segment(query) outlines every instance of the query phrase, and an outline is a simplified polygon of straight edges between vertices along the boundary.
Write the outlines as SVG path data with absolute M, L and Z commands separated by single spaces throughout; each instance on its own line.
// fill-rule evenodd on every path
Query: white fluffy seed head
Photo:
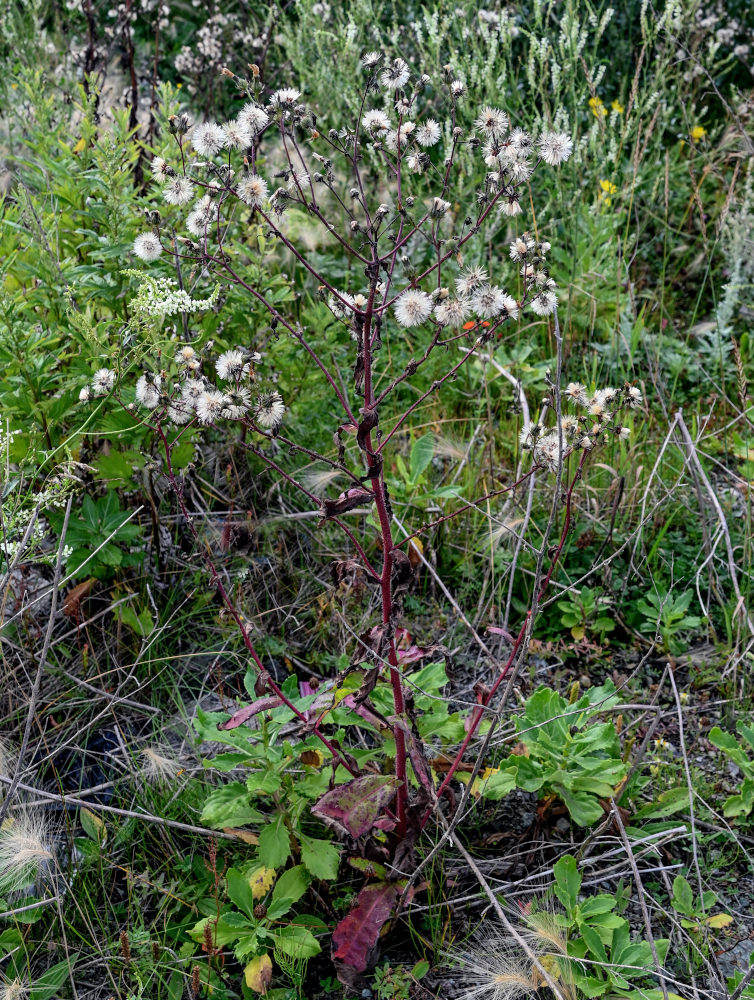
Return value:
M 233 380 L 237 381 L 245 375 L 248 371 L 248 366 L 244 352 L 237 349 L 231 349 L 222 353 L 217 359 L 215 365 L 218 377 L 224 381 Z
M 389 117 L 384 111 L 377 109 L 367 111 L 363 117 L 362 122 L 364 129 L 372 135 L 384 134 L 391 130 L 392 126 Z
M 285 406 L 282 398 L 278 392 L 274 391 L 262 395 L 258 397 L 254 412 L 254 419 L 259 426 L 268 429 L 277 428 L 282 421 L 285 413 Z
M 240 120 L 232 120 L 221 126 L 225 136 L 225 144 L 227 148 L 237 150 L 245 150 L 251 145 L 253 137 L 252 133 L 245 123 Z
M 495 139 L 501 137 L 506 131 L 509 124 L 509 120 L 507 114 L 503 111 L 499 109 L 487 106 L 482 109 L 474 124 L 476 129 L 484 136 L 489 139 Z
M 209 121 L 195 127 L 191 137 L 192 145 L 199 155 L 209 157 L 215 156 L 227 144 L 227 137 L 222 127 L 215 122 Z
M 169 204 L 180 205 L 187 204 L 191 199 L 193 195 L 193 186 L 191 182 L 187 177 L 181 176 L 176 176 L 165 185 L 164 192 L 165 201 Z
M 238 420 L 243 418 L 251 406 L 251 395 L 249 389 L 245 387 L 238 387 L 231 390 L 225 394 L 222 415 L 225 419 Z
M 263 178 L 256 174 L 246 174 L 239 181 L 237 187 L 237 192 L 240 199 L 246 204 L 254 208 L 260 208 L 268 201 L 268 188 L 267 184 Z
M 541 158 L 550 166 L 558 166 L 571 156 L 573 148 L 572 138 L 564 133 L 547 132 L 542 134 L 537 144 Z
M 242 108 L 237 117 L 239 124 L 246 128 L 253 136 L 257 136 L 269 121 L 269 117 L 263 109 L 250 102 Z
M 151 171 L 153 176 L 158 183 L 164 183 L 168 176 L 169 165 L 167 163 L 162 157 L 154 157 L 151 162 Z
M 431 118 L 423 121 L 418 127 L 416 133 L 416 139 L 419 144 L 424 147 L 429 147 L 433 146 L 439 141 L 441 134 L 441 128 L 437 121 Z
M 136 237 L 133 244 L 133 251 L 140 259 L 148 263 L 152 262 L 158 259 L 162 252 L 162 246 L 160 240 L 152 231 L 143 233 Z
M 382 69 L 380 76 L 380 82 L 383 87 L 390 90 L 396 90 L 401 88 L 408 82 L 409 76 L 409 70 L 407 65 L 401 58 L 396 58 Z
M 215 388 L 210 388 L 204 390 L 199 396 L 196 402 L 196 414 L 202 424 L 210 424 L 221 418 L 224 404 L 224 394 Z
M 106 395 L 113 389 L 116 379 L 116 372 L 107 368 L 102 368 L 95 372 L 91 382 L 92 393 L 96 396 Z
M 152 410 L 156 408 L 160 401 L 161 376 L 150 373 L 143 373 L 137 381 L 135 393 L 136 401 L 146 408 Z
M 432 312 L 433 304 L 429 295 L 419 289 L 409 289 L 402 294 L 395 303 L 394 311 L 397 322 L 404 327 L 411 327 L 420 325 L 428 319 Z
M 483 285 L 475 291 L 471 299 L 471 306 L 476 315 L 484 319 L 492 319 L 500 315 L 505 310 L 505 302 L 506 296 L 502 289 L 495 286 L 487 285 Z

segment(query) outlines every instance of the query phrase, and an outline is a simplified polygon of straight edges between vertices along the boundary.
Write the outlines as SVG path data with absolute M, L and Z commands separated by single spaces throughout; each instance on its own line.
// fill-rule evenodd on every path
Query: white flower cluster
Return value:
M 208 310 L 215 306 L 219 297 L 220 288 L 218 284 L 209 297 L 202 299 L 194 299 L 184 290 L 179 288 L 177 280 L 164 277 L 156 278 L 139 271 L 129 269 L 123 273 L 138 277 L 140 281 L 138 291 L 130 303 L 132 310 L 141 315 L 160 319 L 178 313 L 189 313 Z M 98 391 L 97 395 L 104 394 Z
M 523 449 L 531 452 L 534 462 L 552 471 L 556 471 L 564 455 L 577 448 L 591 450 L 604 438 L 604 432 L 611 426 L 616 436 L 622 440 L 629 439 L 629 428 L 612 423 L 622 409 L 636 409 L 643 402 L 641 390 L 627 382 L 622 389 L 608 387 L 589 392 L 583 384 L 573 382 L 568 384 L 562 394 L 566 401 L 586 410 L 586 414 L 566 415 L 561 418 L 560 427 L 547 427 L 541 423 L 524 425 L 519 440 Z M 563 450 L 561 453 L 561 431 Z

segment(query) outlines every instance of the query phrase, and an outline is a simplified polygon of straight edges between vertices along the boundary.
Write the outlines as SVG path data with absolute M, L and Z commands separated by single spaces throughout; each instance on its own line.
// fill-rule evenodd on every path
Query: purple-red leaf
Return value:
M 378 882 L 363 887 L 358 895 L 356 905 L 336 927 L 333 933 L 333 960 L 338 960 L 359 973 L 365 970 L 369 961 L 370 953 L 376 944 L 382 929 L 391 916 L 400 888 L 394 884 Z
M 261 698 L 249 705 L 242 708 L 232 715 L 230 719 L 225 722 L 218 724 L 217 728 L 224 731 L 236 728 L 244 723 L 250 718 L 259 713 L 277 708 L 283 704 L 282 700 L 277 696 L 269 696 Z
M 368 833 L 384 808 L 393 798 L 396 788 L 401 783 L 395 777 L 370 774 L 353 780 L 334 788 L 321 797 L 311 810 L 313 814 L 335 826 L 353 837 L 358 837 Z

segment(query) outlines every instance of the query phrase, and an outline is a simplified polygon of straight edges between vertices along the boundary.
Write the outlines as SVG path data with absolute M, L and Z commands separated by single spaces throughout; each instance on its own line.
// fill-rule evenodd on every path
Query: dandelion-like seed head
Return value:
M 629 407 L 634 408 L 642 404 L 643 398 L 641 391 L 636 386 L 628 386 L 625 391 L 626 401 Z
M 294 88 L 281 88 L 272 94 L 269 103 L 272 108 L 284 108 L 289 109 L 293 107 L 299 99 L 301 95 L 299 91 Z
M 362 119 L 362 124 L 365 130 L 374 136 L 386 133 L 390 131 L 392 127 L 389 116 L 383 111 L 379 109 L 373 109 L 366 112 Z
M 526 234 L 518 237 L 510 244 L 509 251 L 510 259 L 516 262 L 524 261 L 536 245 L 535 241 Z
M 434 197 L 431 202 L 429 208 L 430 217 L 435 218 L 441 218 L 446 214 L 451 207 L 450 203 L 438 197 Z
M 191 182 L 187 177 L 181 176 L 176 176 L 165 185 L 164 192 L 165 201 L 169 204 L 180 205 L 187 204 L 191 199 L 193 195 L 193 186 Z
M 518 152 L 526 155 L 533 148 L 534 142 L 533 137 L 526 130 L 519 128 L 514 128 L 510 133 L 508 137 L 509 144 Z
M 260 208 L 265 204 L 268 199 L 268 188 L 267 184 L 263 178 L 256 174 L 246 174 L 239 181 L 237 187 L 237 192 L 240 199 L 246 204 L 253 208 Z
M 136 401 L 146 408 L 152 410 L 156 408 L 160 401 L 161 379 L 160 375 L 151 373 L 144 373 L 137 379 L 135 394 Z
M 522 208 L 516 188 L 511 187 L 506 187 L 503 192 L 500 201 L 500 210 L 501 214 L 511 217 L 517 216 L 522 213 Z
M 583 406 L 587 405 L 587 398 L 586 389 L 583 384 L 576 382 L 570 382 L 564 391 L 565 396 L 573 402 Z
M 371 51 L 364 54 L 361 59 L 362 66 L 370 70 L 377 66 L 383 60 L 383 53 L 378 51 Z
M 175 360 L 176 364 L 183 365 L 187 365 L 195 359 L 196 355 L 195 349 L 189 345 L 184 345 L 176 352 L 174 360 Z
M 402 294 L 396 302 L 394 309 L 396 320 L 403 327 L 410 327 L 417 326 L 425 322 L 431 314 L 433 305 L 430 296 L 424 292 L 417 289 L 409 289 Z
M 225 400 L 224 394 L 215 388 L 205 388 L 198 397 L 195 404 L 197 417 L 202 424 L 208 425 L 221 418 Z
M 410 139 L 416 128 L 416 124 L 412 121 L 403 121 L 398 129 L 389 131 L 384 138 L 385 144 L 390 151 L 397 152 L 400 146 L 401 151 L 405 151 L 408 145 Z
M 198 237 L 204 236 L 207 228 L 212 219 L 214 210 L 213 202 L 209 195 L 204 195 L 196 204 L 187 219 L 186 226 L 189 232 Z
M 488 139 L 496 139 L 502 137 L 508 128 L 509 122 L 507 114 L 503 111 L 499 109 L 487 106 L 483 108 L 474 124 L 475 129 Z
M 409 76 L 409 69 L 406 63 L 400 58 L 396 58 L 384 67 L 380 74 L 380 83 L 386 89 L 393 90 L 397 90 L 401 88 L 408 82 Z
M 182 399 L 193 409 L 195 409 L 199 399 L 207 387 L 204 378 L 191 378 L 183 383 L 181 391 Z
M 564 162 L 571 156 L 573 149 L 572 139 L 565 133 L 546 132 L 541 135 L 537 144 L 540 156 L 549 166 L 558 166 Z
M 237 381 L 248 373 L 248 365 L 244 352 L 238 349 L 231 349 L 224 352 L 217 358 L 215 366 L 219 378 L 224 381 L 233 380 Z
M 495 286 L 483 285 L 476 290 L 471 299 L 471 307 L 478 316 L 484 319 L 491 319 L 500 315 L 505 309 L 506 294 L 503 290 Z
M 239 387 L 226 393 L 222 412 L 222 416 L 227 419 L 236 420 L 241 419 L 251 407 L 251 395 L 249 389 L 243 387 Z
M 49 830 L 41 814 L 31 814 L 7 818 L 0 829 L 0 893 L 4 894 L 16 892 L 35 882 L 49 867 L 54 858 Z
M 244 128 L 253 136 L 258 135 L 270 120 L 265 110 L 249 101 L 241 110 L 238 114 L 237 119 L 240 126 Z
M 534 296 L 531 300 L 530 305 L 533 311 L 538 315 L 543 317 L 551 314 L 555 309 L 557 305 L 557 297 L 554 291 L 547 289 L 543 289 Z
M 470 305 L 468 301 L 464 299 L 447 299 L 435 307 L 435 317 L 437 322 L 452 329 L 457 329 L 462 326 L 469 314 L 470 310 Z
M 152 262 L 158 259 L 162 252 L 162 246 L 159 237 L 151 231 L 143 233 L 136 237 L 133 244 L 133 251 L 140 259 L 148 263 Z
M 164 159 L 160 157 L 154 157 L 152 160 L 150 165 L 152 174 L 155 180 L 159 183 L 164 183 L 167 179 L 172 171 L 172 169 Z
M 221 126 L 225 136 L 225 144 L 228 149 L 245 150 L 250 146 L 253 140 L 252 134 L 248 127 L 237 119 L 228 122 Z
M 116 380 L 116 372 L 107 368 L 102 368 L 95 372 L 91 382 L 92 393 L 96 396 L 107 395 L 114 387 Z
M 194 415 L 194 409 L 187 401 L 182 398 L 172 403 L 168 407 L 167 415 L 169 420 L 176 425 L 184 425 L 190 421 Z
M 213 120 L 196 126 L 192 134 L 191 141 L 194 148 L 199 155 L 207 157 L 213 157 L 226 146 L 227 138 L 224 129 Z
M 476 266 L 463 269 L 456 281 L 456 286 L 459 296 L 463 297 L 467 296 L 481 285 L 487 283 L 489 276 L 487 270 L 481 266 Z
M 439 140 L 441 136 L 441 129 L 439 123 L 433 119 L 430 118 L 423 121 L 418 127 L 416 133 L 416 139 L 420 146 L 427 148 L 434 146 Z
M 285 412 L 285 406 L 282 398 L 278 392 L 273 391 L 260 395 L 257 400 L 254 411 L 254 419 L 259 426 L 268 429 L 273 429 L 278 427 L 282 422 Z
M 349 307 L 355 307 L 355 301 L 353 296 L 344 291 L 337 291 L 338 298 L 334 295 L 330 295 L 328 301 L 328 305 L 331 311 L 336 318 L 341 319 L 345 318 L 351 313 Z

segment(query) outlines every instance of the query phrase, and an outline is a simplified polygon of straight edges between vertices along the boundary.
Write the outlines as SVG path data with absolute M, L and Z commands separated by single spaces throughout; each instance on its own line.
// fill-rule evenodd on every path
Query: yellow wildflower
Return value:
M 602 118 L 606 116 L 608 112 L 600 98 L 596 97 L 591 97 L 588 102 L 590 108 L 595 117 Z
M 701 140 L 706 134 L 706 129 L 702 126 L 698 125 L 691 129 L 690 136 L 693 142 L 697 142 Z
M 611 104 L 611 109 L 621 115 L 624 111 L 624 107 L 618 100 L 614 100 Z
M 610 181 L 604 179 L 599 181 L 600 188 L 599 201 L 603 202 L 606 206 L 611 206 L 612 196 L 616 194 L 618 189 L 617 186 Z

